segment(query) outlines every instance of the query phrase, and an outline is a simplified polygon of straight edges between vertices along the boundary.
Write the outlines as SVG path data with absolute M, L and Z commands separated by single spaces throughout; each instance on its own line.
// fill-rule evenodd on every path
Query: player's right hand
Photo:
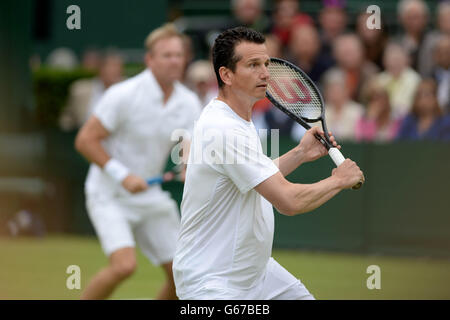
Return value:
M 343 189 L 347 189 L 351 188 L 355 185 L 361 181 L 364 182 L 364 174 L 356 164 L 355 162 L 349 159 L 345 159 L 345 161 L 340 165 L 332 171 L 332 175 L 339 179 L 340 182 Z
M 132 193 L 136 193 L 141 192 L 147 189 L 148 185 L 146 181 L 140 177 L 130 174 L 122 181 L 122 186 L 128 191 Z

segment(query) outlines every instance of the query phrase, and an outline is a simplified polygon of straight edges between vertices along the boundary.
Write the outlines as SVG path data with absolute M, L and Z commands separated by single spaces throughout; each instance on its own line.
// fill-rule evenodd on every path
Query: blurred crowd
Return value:
M 389 32 L 381 13 L 381 29 L 369 29 L 366 24 L 370 14 L 363 11 L 352 20 L 345 0 L 323 0 L 316 19 L 301 10 L 301 0 L 276 0 L 271 14 L 266 14 L 263 0 L 232 0 L 233 15 L 222 29 L 242 25 L 250 27 L 263 33 L 266 37 L 266 44 L 270 56 L 286 59 L 303 69 L 320 88 L 326 103 L 326 123 L 338 140 L 384 142 L 396 140 L 450 140 L 450 0 L 439 1 L 433 13 L 423 0 L 402 0 L 398 2 L 397 13 L 398 32 Z M 110 52 L 103 55 L 94 50 L 87 50 L 82 58 L 82 66 L 97 73 L 95 78 L 76 81 L 71 87 L 69 100 L 60 117 L 60 127 L 69 130 L 80 127 L 90 114 L 92 107 L 101 95 L 110 85 L 123 79 L 123 61 L 119 54 Z M 186 35 L 186 70 L 181 81 L 197 93 L 204 106 L 217 95 L 217 81 L 210 61 L 196 58 L 191 39 Z M 254 106 L 253 121 L 258 129 L 280 129 L 280 134 L 290 136 L 297 141 L 303 136 L 304 129 L 264 99 Z M 70 55 L 66 54 L 65 66 L 70 64 Z M 54 59 L 53 64 L 61 63 Z

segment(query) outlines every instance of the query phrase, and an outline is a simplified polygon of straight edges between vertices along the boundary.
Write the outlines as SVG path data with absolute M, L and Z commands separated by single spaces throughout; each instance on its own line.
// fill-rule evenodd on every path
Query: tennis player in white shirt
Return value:
M 181 210 L 181 228 L 173 265 L 177 295 L 181 299 L 315 299 L 299 280 L 277 263 L 271 256 L 274 228 L 273 205 L 281 214 L 294 215 L 310 211 L 320 206 L 342 190 L 352 188 L 364 175 L 354 162 L 348 159 L 331 173 L 330 177 L 313 184 L 294 184 L 284 178 L 302 163 L 315 160 L 327 154 L 325 147 L 314 137 L 314 133 L 324 134 L 316 127 L 306 132 L 299 145 L 276 160 L 278 166 L 262 152 L 261 143 L 251 119 L 252 108 L 256 101 L 264 97 L 269 76 L 267 66 L 270 60 L 261 33 L 242 27 L 224 31 L 216 40 L 213 49 L 213 62 L 220 89 L 218 97 L 206 106 L 195 126 L 189 158 Z M 339 147 L 332 136 L 333 145 Z
M 172 273 L 172 264 L 179 227 L 179 216 L 176 202 L 158 185 L 148 186 L 145 179 L 159 175 L 163 172 L 172 148 L 177 141 L 171 141 L 172 132 L 177 129 L 191 130 L 200 113 L 201 105 L 196 95 L 178 82 L 181 77 L 185 63 L 182 38 L 173 25 L 165 25 L 153 31 L 146 39 L 147 52 L 145 59 L 147 67 L 145 71 L 108 89 L 95 108 L 92 116 L 81 129 L 76 139 L 76 149 L 92 163 L 86 180 L 85 189 L 88 213 L 105 253 L 109 258 L 109 265 L 96 274 L 82 293 L 81 299 L 101 299 L 109 297 L 119 283 L 130 276 L 136 270 L 136 243 L 145 255 L 156 265 L 161 265 L 165 272 L 167 280 L 156 299 L 176 299 Z

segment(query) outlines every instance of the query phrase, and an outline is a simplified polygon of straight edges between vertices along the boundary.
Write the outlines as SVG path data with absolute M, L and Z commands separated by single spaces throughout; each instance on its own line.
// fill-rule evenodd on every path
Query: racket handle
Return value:
M 339 150 L 339 149 L 332 147 L 334 148 L 330 148 L 328 153 L 336 165 L 337 166 L 338 166 L 344 162 L 345 160 L 344 156 L 342 154 Z M 359 189 L 362 185 L 362 181 L 359 181 L 359 182 L 351 188 L 354 190 L 355 190 Z
M 146 181 L 148 185 L 159 184 L 163 183 L 163 177 L 161 176 L 158 177 L 150 178 L 146 180 Z
M 336 148 L 332 147 L 334 148 L 330 148 L 328 152 L 330 156 L 336 165 L 337 166 L 338 166 L 344 162 L 345 160 L 344 156 L 342 154 L 339 150 L 340 149 Z

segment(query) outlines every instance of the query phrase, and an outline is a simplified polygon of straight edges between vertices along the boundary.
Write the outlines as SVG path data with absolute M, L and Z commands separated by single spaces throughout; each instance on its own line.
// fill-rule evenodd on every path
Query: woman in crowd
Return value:
M 368 141 L 385 142 L 393 140 L 396 136 L 401 122 L 400 119 L 393 117 L 389 100 L 388 92 L 381 86 L 374 81 L 370 85 L 368 96 L 367 108 L 363 116 L 358 121 L 356 127 L 356 141 Z
M 420 140 L 424 139 L 433 140 L 449 140 L 449 124 L 450 126 L 449 116 L 443 117 L 441 109 L 438 103 L 436 82 L 432 79 L 424 79 L 419 85 L 417 89 L 411 113 L 404 119 L 398 134 L 398 139 L 409 140 Z

